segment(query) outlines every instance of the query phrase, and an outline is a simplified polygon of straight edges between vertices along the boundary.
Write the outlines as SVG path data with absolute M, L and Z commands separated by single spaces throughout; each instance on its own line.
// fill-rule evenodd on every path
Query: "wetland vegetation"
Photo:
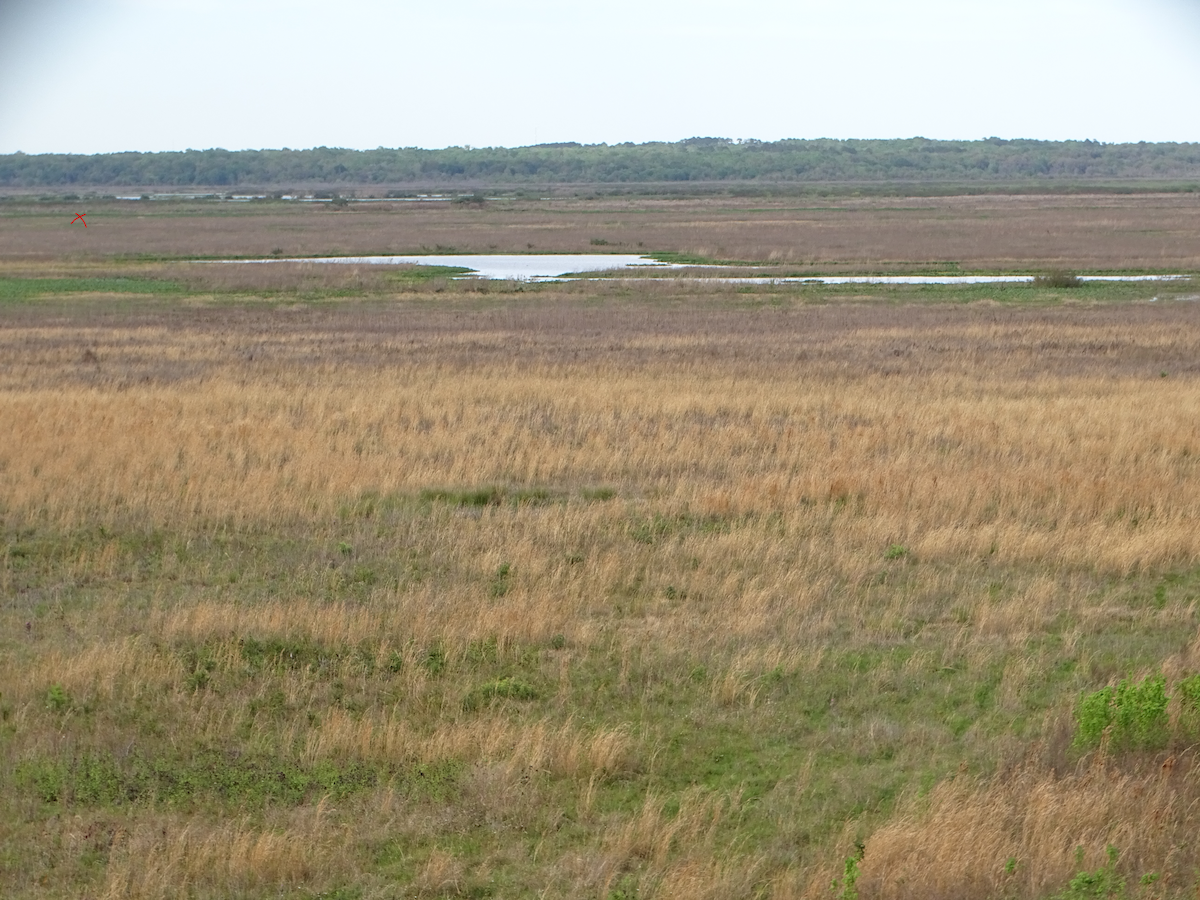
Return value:
M 147 221 L 122 213 L 86 254 L 36 209 L 0 220 L 0 419 L 9 438 L 0 443 L 0 893 L 7 897 L 480 897 L 713 898 L 1194 896 L 1200 873 L 1200 696 L 1200 290 L 1194 282 L 971 285 L 739 285 L 680 282 L 455 282 L 443 271 L 317 265 L 199 266 L 170 256 L 282 239 L 349 248 L 424 225 L 488 240 L 470 218 L 500 211 L 424 206 L 419 213 L 370 212 L 375 232 L 333 210 L 227 215 L 210 207 Z M 1001 256 L 1040 271 L 1078 263 L 1091 217 L 1054 201 L 1060 237 L 1024 258 L 1016 215 L 979 226 L 981 257 L 955 256 L 951 233 L 930 230 L 910 266 L 985 267 Z M 587 243 L 597 219 L 534 208 L 492 228 L 494 243 L 518 244 L 535 222 L 563 221 L 557 241 Z M 1197 268 L 1181 237 L 1156 257 L 1136 234 L 1106 268 Z M 704 241 L 713 255 L 752 237 L 715 212 Z M 689 234 L 673 208 L 613 235 Z M 838 240 L 804 249 L 824 271 L 854 271 Z M 1152 199 L 1108 210 L 1112 222 L 1145 222 Z M 165 234 L 155 259 L 134 259 L 129 249 L 155 228 Z M 879 209 L 856 220 L 856 235 L 892 235 Z M 21 223 L 43 235 L 43 250 L 18 252 Z M 693 235 L 652 247 L 682 254 L 704 248 Z M 779 244 L 730 258 L 763 263 L 784 239 Z M 970 218 L 950 201 L 937 214 Z

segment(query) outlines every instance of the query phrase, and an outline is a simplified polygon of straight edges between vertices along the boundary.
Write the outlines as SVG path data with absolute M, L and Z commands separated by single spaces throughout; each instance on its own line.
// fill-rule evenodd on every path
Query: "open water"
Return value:
M 695 280 L 715 280 L 749 284 L 796 283 L 829 284 L 959 284 L 1026 283 L 1033 281 L 1034 275 L 965 275 L 807 276 L 781 277 L 761 276 L 735 277 L 739 267 L 714 265 L 694 266 L 661 262 L 647 257 L 629 254 L 458 255 L 437 254 L 408 256 L 371 256 L 241 260 L 220 260 L 225 263 L 268 264 L 282 262 L 302 262 L 328 264 L 412 265 L 461 267 L 472 271 L 471 277 L 532 281 L 547 280 L 595 272 L 626 272 L 633 277 L 649 269 L 705 269 L 713 271 L 713 277 L 702 277 Z M 1185 275 L 1080 275 L 1084 281 L 1167 281 L 1190 277 Z

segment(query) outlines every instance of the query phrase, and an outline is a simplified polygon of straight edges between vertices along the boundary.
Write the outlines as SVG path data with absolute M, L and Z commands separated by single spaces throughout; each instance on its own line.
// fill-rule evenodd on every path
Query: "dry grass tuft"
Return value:
M 628 860 L 636 858 L 647 861 L 662 869 L 675 847 L 697 848 L 712 845 L 716 831 L 723 818 L 737 810 L 729 808 L 728 802 L 698 789 L 692 789 L 680 798 L 678 811 L 672 816 L 665 811 L 663 800 L 650 793 L 646 796 L 640 810 L 624 824 L 611 831 L 607 846 L 610 857 L 619 862 L 618 868 L 623 867 Z
M 441 850 L 434 849 L 412 883 L 412 890 L 420 897 L 439 897 L 458 896 L 463 892 L 466 869 L 463 863 L 452 855 Z
M 1061 775 L 1031 767 L 984 782 L 963 775 L 937 786 L 921 809 L 904 814 L 874 832 L 867 842 L 859 888 L 864 898 L 926 897 L 932 900 L 961 896 L 1038 898 L 1064 887 L 1077 872 L 1099 870 L 1106 862 L 1106 846 L 1120 850 L 1119 869 L 1132 884 L 1148 872 L 1162 876 L 1161 888 L 1169 891 L 1188 882 L 1200 860 L 1195 836 L 1200 829 L 1200 782 L 1192 755 L 1184 761 L 1155 759 L 1120 767 L 1100 757 L 1083 770 Z
M 322 759 L 352 759 L 430 763 L 449 760 L 498 761 L 510 778 L 547 773 L 557 778 L 606 778 L 629 773 L 636 767 L 632 741 L 623 728 L 604 728 L 582 733 L 571 720 L 556 726 L 545 721 L 516 723 L 500 717 L 442 724 L 432 735 L 420 732 L 402 715 L 391 715 L 381 720 L 355 717 L 340 711 L 332 711 L 318 728 L 309 732 L 302 758 L 309 763 Z
M 729 860 L 714 859 L 705 855 L 684 859 L 665 870 L 651 896 L 665 900 L 736 900 L 761 896 L 759 889 L 764 860 L 755 857 Z
M 701 890 L 704 896 L 718 896 L 711 891 L 753 883 L 757 862 L 741 859 L 725 864 L 716 864 L 712 860 L 717 833 L 723 821 L 737 812 L 738 801 L 719 798 L 700 789 L 691 789 L 680 795 L 677 812 L 669 813 L 663 799 L 651 793 L 645 796 L 639 809 L 622 821 L 610 816 L 602 835 L 602 843 L 593 851 L 586 854 L 572 854 L 560 862 L 559 867 L 569 884 L 566 893 L 570 896 L 590 895 L 607 896 L 627 889 L 632 876 L 636 882 L 638 894 L 654 897 L 682 897 L 680 891 Z
M 38 658 L 33 665 L 18 665 L 14 659 L 0 663 L 0 682 L 6 685 L 5 695 L 21 703 L 40 699 L 51 684 L 60 685 L 69 695 L 81 699 L 90 698 L 110 700 L 119 693 L 132 697 L 177 689 L 184 673 L 178 661 L 138 636 L 107 643 L 100 643 L 74 650 L 54 648 Z
M 252 891 L 280 892 L 302 885 L 315 885 L 336 879 L 346 871 L 337 851 L 336 840 L 321 824 L 323 808 L 317 807 L 304 813 L 306 820 L 284 830 L 265 830 L 235 824 L 205 825 L 195 821 L 166 820 L 143 823 L 114 843 L 102 896 L 107 900 L 173 900 L 180 897 L 229 896 Z

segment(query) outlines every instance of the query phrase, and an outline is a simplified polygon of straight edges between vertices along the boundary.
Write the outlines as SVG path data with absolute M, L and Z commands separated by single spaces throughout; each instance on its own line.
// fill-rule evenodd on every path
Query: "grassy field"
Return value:
M 532 285 L 451 281 L 445 272 L 281 265 L 268 271 L 70 257 L 60 244 L 47 262 L 14 252 L 15 218 L 0 218 L 6 249 L 0 268 L 0 500 L 0 896 L 18 898 L 191 898 L 592 897 L 596 898 L 1195 897 L 1200 880 L 1200 769 L 1194 765 L 1200 707 L 1187 692 L 1200 663 L 1200 312 L 1194 283 L 936 287 L 758 287 L 615 281 Z M 1076 721 L 1081 699 L 1106 686 L 1159 675 L 1170 703 L 1127 741 L 1121 714 L 1096 735 Z M 209 252 L 251 243 L 239 214 L 211 219 Z M 312 211 L 338 224 L 375 213 Z M 176 252 L 187 239 L 157 223 Z
M 925 268 L 973 270 L 1067 268 L 1093 270 L 1195 271 L 1200 268 L 1200 194 L 938 197 L 930 198 L 846 197 L 784 199 L 727 197 L 554 199 L 501 198 L 479 208 L 451 203 L 370 203 L 335 209 L 328 204 L 275 202 L 226 203 L 175 201 L 82 201 L 64 204 L 10 199 L 0 205 L 0 259 L 151 257 L 310 255 L 461 252 L 674 252 L 688 257 L 758 261 L 827 272 Z M 88 228 L 71 221 L 81 211 L 87 214 Z

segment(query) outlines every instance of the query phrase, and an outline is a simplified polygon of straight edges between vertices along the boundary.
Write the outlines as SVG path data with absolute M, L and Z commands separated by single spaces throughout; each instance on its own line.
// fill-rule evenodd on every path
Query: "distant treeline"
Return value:
M 326 184 L 533 184 L 754 181 L 773 182 L 1012 182 L 1034 180 L 1200 180 L 1200 143 L 1105 144 L 1089 141 L 1052 142 L 1028 140 L 935 141 L 919 138 L 900 140 L 829 140 L 733 141 L 721 138 L 694 138 L 678 142 L 609 145 L 547 144 L 516 148 L 381 149 L 361 151 L 334 148 L 228 151 L 219 149 L 150 153 L 0 155 L 0 187 L 120 186 L 133 185 L 161 187 Z

